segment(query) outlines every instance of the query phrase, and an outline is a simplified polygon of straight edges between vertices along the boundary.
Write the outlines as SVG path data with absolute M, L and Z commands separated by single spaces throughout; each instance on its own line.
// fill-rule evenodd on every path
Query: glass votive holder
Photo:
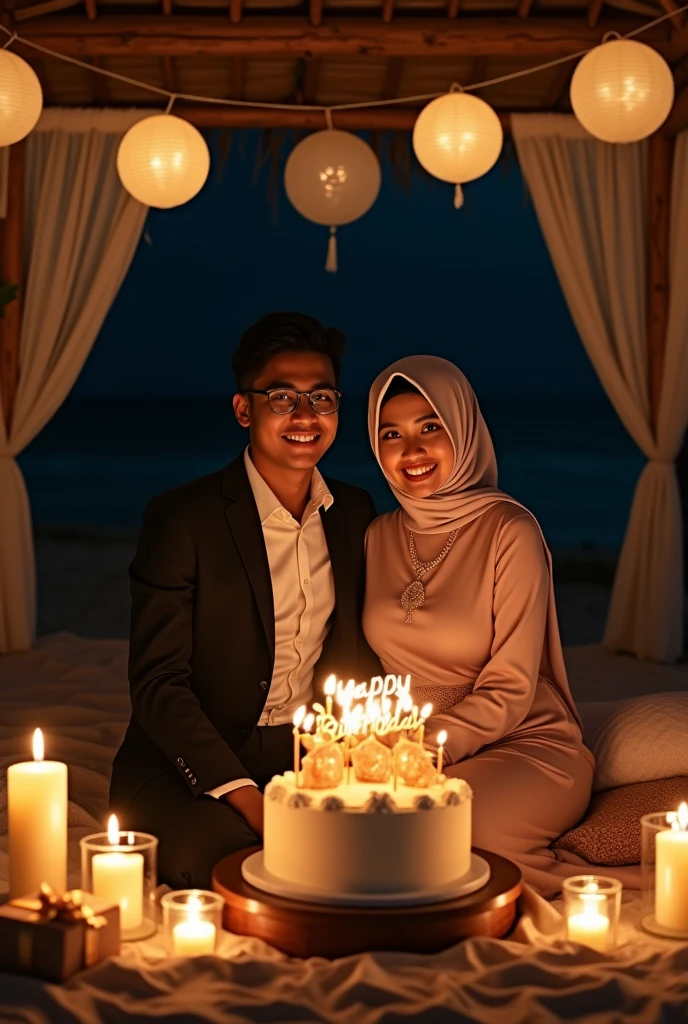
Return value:
M 650 814 L 641 818 L 642 925 L 645 930 L 666 938 L 688 940 L 688 807 L 684 802 L 677 811 Z
M 165 948 L 168 956 L 189 956 L 210 955 L 215 952 L 222 928 L 223 897 L 214 892 L 196 889 L 174 891 L 164 895 L 161 900 Z
M 617 946 L 618 929 L 620 914 L 622 883 L 612 878 L 594 875 L 582 875 L 565 879 L 563 883 L 563 906 L 568 940 L 578 942 L 603 953 Z
M 157 931 L 155 895 L 157 884 L 157 838 L 144 832 L 111 830 L 91 835 L 80 840 L 81 856 L 81 887 L 85 891 L 120 904 L 121 941 L 133 941 L 149 937 Z

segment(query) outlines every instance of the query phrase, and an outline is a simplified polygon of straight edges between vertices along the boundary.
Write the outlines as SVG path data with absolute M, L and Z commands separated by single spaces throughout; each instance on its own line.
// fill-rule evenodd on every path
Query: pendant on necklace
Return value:
M 415 579 L 406 587 L 401 597 L 400 602 L 402 607 L 406 612 L 406 624 L 412 623 L 412 612 L 421 607 L 425 600 L 425 593 L 423 584 L 419 579 Z

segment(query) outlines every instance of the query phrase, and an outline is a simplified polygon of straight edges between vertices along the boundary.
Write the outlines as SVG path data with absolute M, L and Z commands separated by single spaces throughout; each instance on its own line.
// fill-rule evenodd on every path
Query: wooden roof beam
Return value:
M 389 59 L 386 70 L 385 79 L 382 91 L 381 99 L 393 99 L 398 97 L 403 69 L 403 58 L 394 57 Z
M 593 29 L 597 27 L 602 9 L 604 0 L 590 0 L 587 16 L 587 23 L 590 28 Z
M 310 24 L 314 26 L 320 26 L 322 22 L 324 1 L 322 0 L 309 0 L 309 16 Z
M 95 21 L 98 15 L 97 6 L 97 0 L 85 0 L 85 6 L 86 16 L 89 21 Z
M 163 84 L 165 89 L 172 93 L 176 93 L 179 91 L 178 86 L 178 80 L 177 71 L 174 58 L 170 56 L 163 56 L 162 60 Z
M 453 19 L 457 17 L 460 11 L 461 0 L 447 0 L 446 14 L 447 18 Z
M 230 98 L 240 100 L 244 98 L 245 88 L 245 63 L 242 57 L 234 57 L 231 62 L 230 75 Z
M 173 5 L 172 0 L 162 0 L 162 11 L 164 16 L 171 16 L 173 12 Z
M 96 104 L 99 106 L 108 106 L 112 101 L 112 99 L 107 76 L 100 74 L 96 71 L 88 73 L 92 83 Z M 91 62 L 95 68 L 102 68 L 103 64 L 102 58 L 98 57 L 94 57 Z
M 533 0 L 519 0 L 518 11 L 517 10 L 518 17 L 523 18 L 527 18 L 531 10 L 533 4 Z
M 382 11 L 382 17 L 383 23 L 387 24 L 391 22 L 394 14 L 394 8 L 395 0 L 383 0 Z
M 471 62 L 470 68 L 466 79 L 461 83 L 464 87 L 473 86 L 481 82 L 486 80 L 487 74 L 487 69 L 488 57 L 474 57 Z
M 325 56 L 452 57 L 505 56 L 534 58 L 566 56 L 601 42 L 603 28 L 592 29 L 581 19 L 460 18 L 455 20 L 395 19 L 387 25 L 375 20 L 348 19 L 316 26 L 298 18 L 244 18 L 238 25 L 220 17 L 101 15 L 94 23 L 67 16 L 27 22 L 21 33 L 28 39 L 65 55 L 86 56 L 168 55 L 173 56 L 242 56 L 247 58 L 280 55 L 294 57 Z M 661 24 L 643 34 L 643 39 L 669 57 L 681 48 L 674 45 L 669 27 Z M 622 34 L 632 27 L 615 18 L 614 28 Z
M 275 110 L 204 105 L 186 107 L 180 103 L 175 109 L 175 114 L 200 128 L 226 127 L 237 128 L 289 128 L 307 130 L 323 128 L 323 112 L 304 110 L 296 105 L 290 110 Z M 363 108 L 353 110 L 333 111 L 333 127 L 353 131 L 411 131 L 420 110 L 403 107 Z M 505 132 L 510 131 L 510 114 L 497 112 Z
M 576 64 L 575 62 L 572 61 L 560 64 L 555 70 L 553 77 L 547 91 L 544 105 L 548 109 L 555 110 L 559 108 L 565 93 L 570 83 Z
M 301 102 L 307 105 L 315 104 L 317 100 L 318 86 L 321 64 L 320 58 L 307 58 L 304 63 L 304 68 L 301 89 Z
M 229 15 L 231 23 L 237 24 L 242 20 L 243 12 L 243 0 L 229 0 Z

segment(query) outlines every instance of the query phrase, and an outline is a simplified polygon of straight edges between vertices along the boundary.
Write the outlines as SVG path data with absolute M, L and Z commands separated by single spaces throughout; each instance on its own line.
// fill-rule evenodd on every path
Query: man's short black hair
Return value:
M 345 349 L 345 335 L 335 328 L 324 328 L 315 318 L 295 312 L 276 312 L 264 316 L 249 328 L 242 336 L 232 358 L 232 366 L 239 390 L 252 386 L 270 358 L 281 352 L 312 351 L 328 356 L 333 364 L 336 384 L 339 380 L 342 359 Z

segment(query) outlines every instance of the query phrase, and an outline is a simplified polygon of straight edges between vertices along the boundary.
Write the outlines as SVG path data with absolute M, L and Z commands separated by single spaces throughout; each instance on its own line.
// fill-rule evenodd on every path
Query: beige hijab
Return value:
M 395 376 L 405 378 L 419 390 L 437 413 L 453 444 L 454 464 L 446 481 L 435 493 L 426 498 L 415 498 L 396 486 L 385 474 L 387 481 L 403 510 L 405 523 L 409 529 L 422 534 L 445 534 L 469 524 L 499 502 L 510 502 L 532 513 L 513 498 L 497 488 L 497 466 L 493 443 L 473 390 L 462 372 L 451 362 L 436 356 L 420 355 L 404 358 L 394 363 L 381 373 L 372 385 L 369 398 L 368 421 L 370 441 L 376 458 L 382 470 L 379 454 L 379 432 L 380 412 L 385 394 Z M 580 721 L 569 687 L 558 626 L 553 584 L 551 556 L 543 535 L 543 544 L 549 568 L 550 583 L 548 611 L 540 670 L 557 688 L 580 725 Z M 370 565 L 376 554 L 368 548 L 368 573 L 383 572 L 385 566 Z

